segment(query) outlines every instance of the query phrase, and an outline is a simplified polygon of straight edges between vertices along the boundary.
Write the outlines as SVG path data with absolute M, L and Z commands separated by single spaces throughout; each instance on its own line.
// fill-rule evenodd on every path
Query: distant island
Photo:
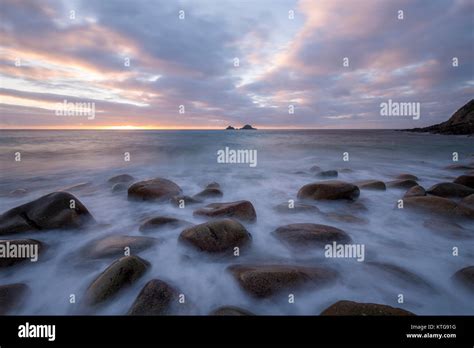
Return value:
M 470 135 L 474 134 L 474 99 L 471 100 L 454 113 L 448 120 L 442 123 L 422 128 L 406 129 L 403 131 L 416 132 L 427 132 L 439 134 L 458 135 Z
M 248 124 L 244 125 L 241 129 L 240 127 L 240 130 L 257 130 L 257 129 Z M 234 128 L 234 127 L 230 125 L 225 129 L 228 130 L 235 130 L 239 128 Z

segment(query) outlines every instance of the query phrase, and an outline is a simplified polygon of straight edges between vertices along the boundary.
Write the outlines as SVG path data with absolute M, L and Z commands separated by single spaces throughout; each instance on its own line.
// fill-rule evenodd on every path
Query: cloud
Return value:
M 98 126 L 129 124 L 144 126 L 222 127 L 228 124 L 250 123 L 263 127 L 381 128 L 420 126 L 443 121 L 472 96 L 474 71 L 472 14 L 474 5 L 470 0 L 446 1 L 439 0 L 389 1 L 363 0 L 351 2 L 337 0 L 265 1 L 227 1 L 217 5 L 215 1 L 124 1 L 118 0 L 61 2 L 21 1 L 3 0 L 0 27 L 0 48 L 1 110 L 0 127 L 65 126 L 83 125 L 81 121 L 51 118 L 47 105 L 65 99 L 94 100 L 101 112 L 94 124 Z M 389 120 L 378 116 L 380 102 L 389 99 L 421 102 L 422 120 Z M 178 105 L 185 105 L 186 114 L 178 114 Z M 459 67 L 452 67 L 453 56 L 459 60 Z M 295 106 L 295 114 L 288 114 L 288 105 Z M 179 10 L 185 11 L 185 20 L 178 19 Z M 296 11 L 294 20 L 287 17 L 290 10 Z M 343 66 L 343 58 L 348 58 L 350 66 Z M 397 18 L 400 9 L 404 15 L 403 21 Z M 234 66 L 234 58 L 239 58 L 239 67 Z M 72 10 L 76 18 L 69 19 Z M 19 59 L 22 65 L 14 66 Z

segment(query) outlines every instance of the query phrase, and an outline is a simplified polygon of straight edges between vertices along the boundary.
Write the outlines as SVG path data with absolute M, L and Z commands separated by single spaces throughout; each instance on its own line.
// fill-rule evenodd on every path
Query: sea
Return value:
M 472 222 L 456 221 L 468 234 L 462 237 L 434 231 L 424 225 L 432 216 L 399 210 L 396 205 L 406 190 L 389 188 L 385 191 L 362 190 L 357 202 L 365 209 L 350 210 L 346 202 L 313 202 L 324 214 L 309 212 L 283 214 L 275 210 L 275 206 L 297 199 L 297 192 L 303 185 L 323 180 L 309 169 L 317 165 L 323 170 L 338 170 L 338 180 L 349 182 L 371 179 L 390 181 L 398 174 L 407 173 L 417 175 L 419 184 L 426 188 L 440 182 L 450 182 L 464 172 L 445 169 L 448 165 L 474 162 L 474 137 L 437 135 L 386 130 L 267 130 L 147 131 L 40 130 L 1 130 L 0 138 L 0 213 L 55 191 L 66 190 L 75 195 L 93 215 L 98 225 L 84 230 L 53 230 L 1 236 L 2 239 L 34 238 L 49 246 L 37 262 L 0 269 L 0 284 L 25 283 L 32 290 L 24 305 L 11 314 L 46 315 L 73 315 L 82 313 L 78 304 L 88 286 L 114 259 L 88 260 L 77 254 L 90 241 L 113 234 L 155 237 L 161 242 L 137 254 L 151 264 L 150 270 L 136 282 L 91 314 L 108 315 L 126 314 L 141 288 L 151 279 L 161 279 L 179 289 L 191 304 L 188 314 L 206 315 L 217 307 L 228 305 L 238 306 L 260 315 L 316 315 L 333 303 L 342 300 L 385 304 L 405 309 L 420 315 L 474 315 L 472 296 L 450 279 L 457 270 L 474 264 L 474 227 Z M 243 223 L 252 236 L 251 246 L 236 257 L 222 257 L 197 251 L 177 240 L 182 228 L 169 228 L 145 234 L 138 229 L 142 220 L 156 216 L 171 216 L 197 224 L 207 221 L 192 214 L 196 208 L 212 202 L 229 202 L 246 199 L 255 206 L 257 222 Z M 228 266 L 239 263 L 325 266 L 337 269 L 341 278 L 333 284 L 319 289 L 302 289 L 296 292 L 292 304 L 285 293 L 266 299 L 254 298 L 243 290 L 227 270 Z M 326 258 L 321 247 L 296 251 L 279 241 L 272 233 L 277 227 L 293 223 L 312 223 L 330 225 L 344 230 L 355 243 L 365 245 L 365 257 L 363 263 L 353 258 Z M 112 192 L 108 179 L 117 174 L 131 174 L 136 181 L 159 177 L 175 181 L 189 197 L 199 192 L 210 182 L 219 182 L 224 197 L 180 208 L 168 203 L 129 201 L 126 192 Z M 255 165 L 218 161 L 218 152 L 226 150 L 250 150 L 256 154 Z M 357 221 L 329 218 L 331 213 L 356 215 Z M 23 195 L 11 194 L 17 189 L 25 189 Z M 391 265 L 384 271 L 377 264 Z M 78 300 L 71 304 L 71 294 Z

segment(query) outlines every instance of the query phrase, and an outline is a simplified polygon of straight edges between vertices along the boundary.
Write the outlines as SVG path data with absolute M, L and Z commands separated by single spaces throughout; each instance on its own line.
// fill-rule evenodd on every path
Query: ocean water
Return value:
M 125 314 L 144 284 L 155 277 L 178 287 L 191 304 L 189 314 L 205 314 L 222 305 L 240 306 L 259 314 L 315 315 L 338 300 L 381 303 L 403 308 L 418 314 L 474 314 L 473 298 L 449 279 L 458 269 L 474 264 L 474 226 L 470 222 L 458 221 L 473 236 L 461 239 L 439 234 L 422 225 L 431 217 L 393 209 L 405 190 L 370 191 L 362 190 L 358 200 L 368 209 L 350 213 L 366 220 L 365 224 L 337 221 L 315 213 L 278 214 L 273 207 L 294 198 L 302 185 L 321 180 L 308 170 L 316 164 L 324 170 L 339 170 L 339 180 L 351 182 L 368 179 L 393 180 L 393 176 L 402 173 L 416 174 L 425 189 L 438 182 L 451 181 L 463 172 L 443 169 L 452 163 L 452 152 L 458 152 L 460 163 L 472 163 L 474 159 L 474 138 L 371 130 L 245 131 L 4 131 L 0 133 L 0 213 L 54 191 L 81 183 L 89 183 L 85 187 L 70 191 L 85 205 L 100 224 L 87 230 L 34 232 L 5 236 L 1 239 L 33 238 L 45 242 L 49 247 L 37 263 L 27 263 L 0 271 L 0 284 L 23 282 L 29 285 L 31 293 L 25 304 L 12 314 L 81 314 L 78 304 L 69 303 L 69 294 L 75 294 L 79 302 L 87 287 L 114 259 L 92 261 L 77 256 L 78 250 L 90 241 L 111 234 L 144 235 L 137 229 L 144 218 L 162 215 L 175 217 L 195 223 L 203 223 L 204 219 L 192 216 L 193 209 L 211 202 L 227 202 L 245 199 L 252 202 L 257 212 L 257 222 L 245 225 L 253 237 L 251 246 L 238 257 L 217 257 L 200 253 L 178 242 L 180 227 L 145 234 L 160 239 L 161 243 L 137 254 L 151 263 L 152 267 L 140 280 L 93 313 L 98 314 Z M 295 303 L 289 305 L 287 293 L 268 299 L 254 299 L 244 292 L 226 270 L 229 265 L 248 262 L 329 266 L 338 270 L 341 276 L 335 284 L 322 289 L 304 289 L 296 293 Z M 326 259 L 323 249 L 296 251 L 289 249 L 270 234 L 280 225 L 307 222 L 331 225 L 347 231 L 354 243 L 365 244 L 365 262 L 358 262 L 354 259 Z M 210 182 L 219 182 L 224 193 L 224 197 L 181 209 L 170 204 L 128 201 L 125 193 L 112 193 L 107 179 L 122 172 L 132 175 L 138 180 L 156 177 L 168 178 L 180 185 L 186 195 L 198 193 Z M 225 148 L 257 150 L 257 166 L 217 163 L 217 151 Z M 369 266 L 370 262 L 388 263 L 405 269 L 422 278 L 430 286 L 424 286 Z M 348 204 L 342 202 L 314 202 L 322 212 L 348 213 Z M 25 196 L 13 197 L 8 193 L 21 187 L 29 191 Z M 20 163 L 14 160 L 16 151 L 22 155 Z M 459 248 L 459 256 L 452 256 L 453 247 Z M 399 294 L 403 294 L 404 303 L 397 303 Z M 125 152 L 130 153 L 130 161 L 124 161 Z M 349 161 L 342 160 L 345 152 L 349 153 Z

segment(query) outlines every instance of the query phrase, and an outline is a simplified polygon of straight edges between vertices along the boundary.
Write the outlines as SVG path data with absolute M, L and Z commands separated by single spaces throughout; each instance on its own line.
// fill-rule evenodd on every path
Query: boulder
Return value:
M 394 178 L 398 180 L 411 180 L 416 181 L 420 179 L 416 176 L 411 174 L 403 173 L 402 174 L 396 175 Z
M 315 165 L 313 165 L 309 170 L 309 171 L 314 173 L 322 171 L 321 170 L 321 168 L 319 166 Z
M 472 209 L 474 209 L 474 194 L 472 194 L 462 199 L 461 204 Z
M 293 247 L 307 247 L 322 246 L 336 242 L 339 244 L 351 243 L 351 239 L 347 233 L 335 227 L 325 225 L 308 223 L 296 223 L 279 227 L 272 233 L 278 238 L 278 239 Z
M 106 237 L 94 240 L 86 244 L 81 250 L 82 255 L 90 259 L 97 259 L 113 257 L 120 257 L 124 256 L 125 248 L 129 248 L 130 254 L 135 254 L 151 247 L 159 241 L 154 238 L 138 236 L 118 235 L 111 235 Z
M 209 315 L 218 316 L 252 316 L 256 314 L 241 308 L 233 306 L 222 306 L 212 311 Z
M 318 208 L 312 205 L 299 202 L 294 202 L 292 206 L 290 207 L 289 203 L 282 203 L 274 207 L 274 210 L 279 213 L 283 214 L 304 213 L 319 213 L 320 211 Z
M 123 183 L 125 184 L 133 181 L 136 179 L 132 176 L 127 174 L 121 174 L 112 177 L 108 179 L 108 182 L 112 184 Z
M 389 275 L 408 284 L 431 293 L 437 292 L 434 288 L 430 283 L 420 276 L 403 267 L 389 263 L 370 261 L 364 264 L 369 267 L 368 271 L 372 273 L 375 271 L 383 272 L 385 275 Z
M 297 197 L 300 199 L 327 200 L 337 200 L 341 199 L 350 200 L 355 200 L 359 197 L 360 191 L 358 187 L 349 183 L 341 181 L 333 180 L 328 181 L 324 181 L 305 185 L 298 191 Z
M 20 283 L 16 283 L 14 284 L 0 285 L 0 315 L 5 315 L 16 309 L 21 306 L 22 303 L 29 292 L 29 288 L 26 284 Z
M 205 188 L 204 190 L 200 192 L 193 196 L 193 199 L 199 200 L 203 200 L 207 198 L 219 198 L 223 196 L 223 195 L 222 191 L 218 188 Z
M 355 185 L 359 187 L 359 189 L 376 190 L 386 191 L 386 186 L 384 182 L 377 180 L 363 180 L 365 181 L 360 181 L 355 183 Z
M 320 267 L 305 267 L 293 265 L 234 265 L 227 268 L 238 282 L 243 289 L 254 297 L 261 298 L 269 297 L 283 291 L 294 291 L 304 287 L 317 288 L 327 285 L 335 281 L 338 277 L 338 273 L 332 269 Z
M 453 275 L 452 279 L 459 284 L 474 293 L 474 266 L 469 266 L 459 270 Z
M 23 188 L 19 188 L 11 191 L 10 191 L 8 195 L 11 197 L 20 197 L 26 195 L 28 192 L 29 191 Z
M 180 241 L 184 242 L 191 245 L 199 250 L 213 253 L 231 250 L 235 247 L 240 247 L 245 246 L 251 242 L 251 236 L 244 226 L 232 219 L 221 219 L 210 221 L 205 223 L 190 227 L 184 230 L 179 237 Z
M 387 186 L 393 188 L 404 189 L 408 189 L 415 186 L 418 186 L 418 183 L 416 181 L 408 179 L 403 179 L 401 180 L 396 180 L 388 182 L 387 181 Z
M 465 197 L 471 194 L 474 194 L 474 189 L 460 184 L 446 182 L 444 183 L 440 183 L 433 186 L 428 189 L 427 192 L 429 194 L 442 197 Z
M 154 231 L 166 228 L 177 228 L 185 226 L 190 224 L 189 222 L 175 218 L 163 216 L 158 216 L 147 220 L 139 226 L 139 232 L 145 232 Z
M 458 170 L 462 171 L 473 170 L 474 168 L 474 166 L 469 165 L 457 164 L 453 164 L 448 166 L 444 167 L 444 169 L 453 170 Z
M 405 209 L 411 210 L 424 213 L 428 213 L 441 216 L 450 217 L 456 216 L 470 219 L 474 219 L 474 210 L 468 207 L 463 205 L 459 205 L 452 201 L 446 198 L 435 196 L 421 196 L 419 197 L 409 197 L 403 199 Z
M 410 316 L 415 315 L 413 313 L 400 308 L 392 307 L 387 305 L 370 303 L 361 303 L 350 301 L 345 300 L 341 301 L 338 301 L 322 311 L 320 315 L 327 316 Z
M 0 268 L 9 267 L 28 260 L 32 262 L 36 262 L 38 257 L 45 250 L 45 245 L 41 242 L 37 240 L 31 239 L 18 239 L 16 240 L 0 240 Z M 22 255 L 27 256 L 26 258 L 18 257 Z M 36 258 L 36 261 L 33 260 Z
M 122 289 L 136 282 L 146 271 L 151 265 L 146 261 L 137 256 L 132 255 L 123 257 L 115 261 L 94 280 L 89 286 L 86 291 L 84 299 L 86 305 L 93 306 L 104 302 L 114 296 Z
M 178 304 L 179 292 L 174 288 L 162 280 L 157 279 L 153 279 L 144 286 L 136 298 L 129 311 L 128 312 L 129 315 L 166 315 L 173 314 L 172 311 L 173 307 Z
M 332 221 L 339 222 L 348 223 L 363 224 L 367 224 L 370 222 L 366 218 L 362 218 L 351 214 L 346 213 L 328 212 L 330 213 L 325 213 L 324 216 L 328 219 Z
M 336 177 L 338 176 L 338 172 L 335 170 L 329 170 L 325 171 L 321 171 L 318 173 L 317 174 L 318 177 L 325 178 Z
M 433 232 L 444 237 L 456 239 L 467 239 L 473 237 L 474 235 L 455 222 L 438 219 L 430 219 L 423 222 L 423 226 L 427 228 Z
M 122 192 L 127 191 L 128 187 L 128 185 L 124 183 L 117 183 L 115 184 L 114 184 L 111 190 L 114 193 Z
M 426 196 L 426 192 L 424 188 L 422 186 L 418 185 L 416 186 L 414 186 L 408 189 L 404 196 L 404 198 L 412 197 L 425 196 Z
M 454 180 L 454 183 L 466 186 L 472 189 L 474 189 L 474 175 L 462 175 L 460 176 Z
M 219 183 L 215 182 L 212 182 L 208 184 L 208 186 L 207 184 L 205 188 L 212 189 L 219 189 L 221 188 Z
M 72 192 L 77 192 L 85 190 L 83 189 L 88 189 L 89 192 L 92 192 L 92 183 L 90 182 L 82 182 L 80 183 L 79 183 L 68 186 L 63 187 L 57 190 L 57 191 Z
M 238 219 L 243 221 L 252 222 L 256 220 L 256 213 L 254 208 L 251 202 L 244 200 L 239 201 L 224 203 L 213 203 L 206 206 L 195 211 L 193 214 L 199 216 L 204 216 L 216 218 L 225 217 L 230 217 Z
M 65 229 L 74 228 L 79 228 L 94 220 L 87 209 L 76 197 L 69 193 L 65 192 L 54 192 L 39 198 L 33 201 L 14 208 L 0 215 L 0 235 L 4 235 L 31 231 L 48 230 L 61 228 Z
M 146 201 L 155 200 L 160 200 L 160 201 L 169 199 L 182 193 L 181 188 L 176 184 L 170 180 L 162 178 L 156 178 L 150 180 L 142 181 L 132 184 L 128 189 L 128 195 L 129 199 L 133 199 Z

